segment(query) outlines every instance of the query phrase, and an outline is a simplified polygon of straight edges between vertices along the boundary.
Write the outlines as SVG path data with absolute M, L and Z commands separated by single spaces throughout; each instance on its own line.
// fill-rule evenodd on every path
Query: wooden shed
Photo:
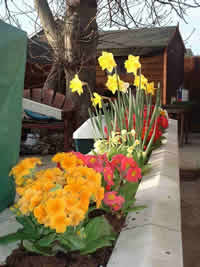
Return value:
M 155 84 L 160 83 L 162 90 L 162 104 L 169 104 L 172 96 L 176 96 L 176 90 L 183 84 L 184 76 L 184 59 L 185 47 L 178 26 L 171 26 L 169 27 L 165 27 L 143 28 L 131 30 L 125 30 L 109 31 L 100 33 L 100 41 L 98 47 L 98 55 L 102 51 L 107 51 L 113 53 L 118 64 L 118 71 L 122 80 L 129 82 L 133 82 L 133 75 L 127 74 L 124 68 L 124 62 L 130 53 L 136 56 L 140 56 L 140 60 L 142 64 L 142 72 L 149 81 L 154 81 Z M 96 84 L 98 88 L 103 88 L 107 79 L 106 74 L 97 64 L 96 71 Z
M 129 82 L 133 82 L 133 75 L 127 74 L 124 68 L 124 62 L 127 58 L 129 54 L 138 55 L 142 64 L 142 73 L 147 77 L 149 81 L 159 82 L 162 89 L 162 104 L 170 103 L 171 97 L 176 95 L 176 90 L 183 84 L 184 74 L 184 59 L 185 47 L 178 26 L 172 26 L 168 27 L 162 27 L 144 28 L 129 30 L 123 30 L 100 32 L 99 35 L 99 41 L 97 49 L 98 56 L 103 51 L 108 51 L 113 53 L 118 64 L 119 74 L 122 79 Z M 41 31 L 33 36 L 30 43 L 29 41 L 28 58 L 26 71 L 25 88 L 41 87 L 45 80 L 51 65 L 51 52 L 44 36 L 44 32 Z M 104 88 L 107 78 L 106 74 L 97 64 L 96 69 L 96 87 L 100 90 Z

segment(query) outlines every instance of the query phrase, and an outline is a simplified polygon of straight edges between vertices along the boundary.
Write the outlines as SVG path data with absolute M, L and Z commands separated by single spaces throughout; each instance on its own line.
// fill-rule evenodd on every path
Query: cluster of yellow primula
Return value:
M 91 201 L 96 202 L 96 207 L 99 207 L 104 197 L 104 189 L 101 185 L 101 174 L 96 172 L 95 170 L 83 165 L 83 161 L 79 159 L 72 153 L 60 153 L 54 156 L 53 161 L 54 161 L 60 164 L 61 168 L 53 168 L 39 171 L 34 173 L 31 178 L 27 179 L 25 183 L 17 185 L 17 191 L 20 197 L 17 203 L 18 211 L 25 215 L 33 214 L 39 223 L 44 225 L 46 227 L 56 230 L 57 233 L 61 233 L 65 232 L 68 226 L 77 226 L 86 216 Z M 12 169 L 11 174 L 15 175 L 16 171 L 21 163 Z
M 41 160 L 38 158 L 27 158 L 23 160 L 18 164 L 15 167 L 14 166 L 9 174 L 9 175 L 13 175 L 15 178 L 15 182 L 17 186 L 20 186 L 25 183 L 26 179 L 27 181 L 26 177 L 31 175 L 32 172 L 38 163 L 39 165 L 41 164 Z

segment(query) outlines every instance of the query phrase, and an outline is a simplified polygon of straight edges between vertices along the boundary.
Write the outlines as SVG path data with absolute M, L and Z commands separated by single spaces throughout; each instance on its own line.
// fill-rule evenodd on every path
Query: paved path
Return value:
M 181 191 L 182 223 L 182 229 L 183 249 L 184 263 L 184 267 L 200 267 L 200 177 L 195 180 L 181 180 Z
M 180 156 L 180 168 L 183 169 L 200 169 L 200 133 L 194 133 L 189 135 L 189 144 L 185 144 L 184 146 L 179 148 Z

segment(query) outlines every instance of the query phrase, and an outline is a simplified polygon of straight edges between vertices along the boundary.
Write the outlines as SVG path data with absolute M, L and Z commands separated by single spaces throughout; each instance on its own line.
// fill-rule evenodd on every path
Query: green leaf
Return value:
M 30 216 L 17 216 L 16 219 L 18 222 L 24 226 L 24 228 L 29 229 L 31 230 L 29 231 L 31 231 L 35 230 L 35 226 L 33 222 L 34 221 L 32 221 Z
M 23 245 L 26 250 L 30 252 L 32 252 L 46 256 L 51 256 L 56 254 L 54 253 L 50 250 L 46 248 L 42 248 L 36 245 L 32 242 L 26 240 L 26 241 L 23 242 Z
M 52 233 L 50 234 L 46 236 L 45 236 L 38 241 L 37 244 L 38 245 L 41 247 L 47 247 L 51 245 L 56 239 L 56 233 Z
M 94 240 L 88 244 L 86 248 L 82 250 L 81 249 L 81 254 L 83 255 L 85 254 L 89 254 L 94 252 L 98 249 L 104 247 L 113 245 L 112 244 L 112 242 L 108 240 L 104 239 L 106 238 L 101 238 L 103 239 Z
M 73 251 L 80 250 L 84 248 L 85 246 L 85 240 L 80 238 L 76 233 L 72 233 L 70 234 L 66 232 L 64 234 L 60 235 L 59 240 L 62 246 L 63 244 L 65 248 L 68 248 L 68 250 Z
M 125 200 L 125 201 L 123 205 L 122 211 L 125 212 L 126 212 L 126 208 L 127 209 L 134 203 L 135 199 L 135 197 L 134 199 L 136 193 L 138 189 L 139 184 L 137 183 L 132 183 L 128 182 L 126 183 L 122 186 L 121 187 L 119 191 L 119 195 L 123 196 Z
M 21 238 L 20 233 L 16 232 L 17 233 L 13 233 L 3 236 L 0 237 L 0 244 L 4 245 L 14 242 L 21 240 Z
M 21 240 L 36 240 L 36 237 L 35 232 L 31 233 L 32 232 L 24 232 L 24 229 L 20 229 L 15 233 L 13 233 L 0 237 L 0 244 L 6 244 L 14 242 Z
M 87 240 L 87 244 L 88 242 L 90 243 L 91 241 L 100 239 L 103 237 L 110 236 L 111 238 L 116 237 L 115 231 L 114 233 L 112 227 L 104 217 L 105 216 L 99 216 L 94 218 L 86 225 L 85 230 Z
M 58 189 L 62 189 L 62 186 L 60 184 L 56 184 L 55 187 L 53 187 L 50 191 L 50 192 L 54 192 L 58 190 Z
M 143 205 L 144 206 L 140 205 L 142 206 L 135 206 L 131 208 L 126 209 L 127 214 L 129 212 L 135 212 L 141 210 L 145 208 L 147 208 L 147 206 Z

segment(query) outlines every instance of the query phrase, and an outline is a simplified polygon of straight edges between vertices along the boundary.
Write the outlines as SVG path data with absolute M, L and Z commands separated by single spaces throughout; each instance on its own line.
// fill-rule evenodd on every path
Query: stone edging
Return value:
M 136 195 L 136 205 L 146 205 L 146 208 L 136 213 L 133 212 L 128 214 L 125 225 L 118 239 L 108 264 L 107 267 L 120 267 L 124 266 L 129 267 L 168 267 L 170 266 L 183 267 L 182 243 L 181 228 L 180 190 L 179 179 L 179 158 L 177 132 L 177 121 L 170 119 L 168 132 L 165 135 L 167 139 L 167 143 L 157 150 L 153 151 L 150 161 L 152 168 L 148 175 L 143 177 Z

